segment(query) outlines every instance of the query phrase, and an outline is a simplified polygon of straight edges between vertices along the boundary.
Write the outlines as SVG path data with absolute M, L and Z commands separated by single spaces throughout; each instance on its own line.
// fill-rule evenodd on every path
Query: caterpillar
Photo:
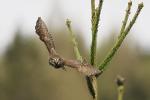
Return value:
M 58 68 L 62 68 L 64 69 L 66 65 L 68 67 L 78 69 L 76 70 L 82 73 L 87 76 L 96 76 L 100 75 L 102 71 L 101 71 L 95 67 L 91 65 L 87 62 L 84 60 L 85 61 L 81 61 L 75 60 L 65 59 L 58 54 L 55 49 L 54 41 L 52 37 L 52 33 L 51 35 L 48 31 L 48 29 L 46 25 L 42 19 L 40 18 L 42 17 L 38 17 L 38 19 L 36 23 L 35 30 L 37 31 L 35 31 L 39 37 L 41 41 L 43 41 L 45 44 L 49 52 L 49 65 L 50 65 L 55 68 L 58 69 Z

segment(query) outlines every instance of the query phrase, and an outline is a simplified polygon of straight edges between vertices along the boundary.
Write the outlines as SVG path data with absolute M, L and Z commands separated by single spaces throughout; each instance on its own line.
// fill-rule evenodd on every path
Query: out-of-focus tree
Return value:
M 115 85 L 114 81 L 115 77 L 119 74 L 124 76 L 126 80 L 125 83 L 125 99 L 128 100 L 149 100 L 150 98 L 149 94 L 150 90 L 149 86 L 150 82 L 150 78 L 148 77 L 146 77 L 150 75 L 150 67 L 149 69 L 150 63 L 150 58 L 145 55 L 139 54 L 139 51 L 135 49 L 133 50 L 131 50 L 130 46 L 133 46 L 128 43 L 132 42 L 128 39 L 122 46 L 119 51 L 114 58 L 111 63 L 111 64 L 108 65 L 109 69 L 104 73 L 99 80 L 99 84 L 101 84 L 100 91 L 103 91 L 99 93 L 101 94 L 102 99 L 107 100 L 115 100 L 117 97 L 117 88 Z M 111 34 L 113 35 L 109 37 L 107 42 L 105 44 L 101 44 L 101 48 L 99 48 L 99 55 L 98 59 L 102 59 L 108 50 L 110 49 L 114 39 L 115 37 L 116 39 L 115 35 Z M 146 57 L 146 59 L 142 59 L 145 58 Z M 113 33 L 115 33 L 114 31 Z M 144 55 L 145 57 L 143 57 Z
M 4 88 L 3 92 L 5 93 L 7 99 L 5 100 L 15 100 L 19 99 L 24 100 L 40 100 L 41 96 L 43 98 L 48 98 L 46 97 L 53 94 L 51 92 L 49 95 L 49 89 L 45 86 L 50 86 L 52 89 L 54 84 L 52 80 L 47 78 L 46 75 L 48 74 L 42 74 L 47 70 L 44 63 L 46 61 L 43 56 L 43 55 L 35 42 L 30 39 L 23 38 L 21 35 L 17 34 L 15 38 L 13 43 L 11 44 L 6 52 L 4 59 L 6 74 L 6 80 L 4 84 Z M 44 94 L 39 95 L 42 90 L 43 92 L 43 88 L 45 90 Z M 47 81 L 52 81 L 49 85 L 45 82 Z
M 84 100 L 89 100 L 89 96 L 86 91 L 87 91 L 86 83 L 85 83 L 83 75 L 82 75 L 75 71 L 67 68 L 67 71 L 56 70 L 49 66 L 47 62 L 49 58 L 46 58 L 48 53 L 44 45 L 36 38 L 30 37 L 25 39 L 21 34 L 17 34 L 13 42 L 9 47 L 1 59 L 0 68 L 0 99 L 5 100 L 14 100 L 18 99 L 25 100 L 66 100 L 77 100 L 75 99 Z M 109 64 L 110 68 L 99 78 L 99 84 L 101 84 L 99 88 L 101 99 L 108 100 L 115 100 L 117 96 L 117 89 L 114 80 L 119 73 L 124 76 L 126 80 L 125 83 L 125 99 L 130 100 L 149 100 L 150 98 L 149 94 L 150 90 L 149 86 L 150 82 L 150 78 L 148 77 L 150 74 L 150 67 L 149 69 L 150 63 L 150 58 L 146 56 L 146 58 L 140 55 L 140 57 L 138 51 L 134 51 L 129 49 L 129 44 L 128 46 L 125 42 L 122 47 L 117 54 L 110 65 Z M 71 41 L 67 32 L 61 31 L 57 31 L 54 35 L 56 46 L 56 48 L 60 54 L 68 58 L 74 58 L 74 56 Z M 104 58 L 105 53 L 110 49 L 114 39 L 116 35 L 111 35 L 108 39 L 107 43 L 102 44 L 98 51 L 100 56 L 96 59 L 100 59 Z M 86 51 L 84 53 L 85 57 L 88 51 L 84 45 L 84 41 L 82 41 L 82 37 L 79 37 L 79 43 L 81 51 Z
M 81 76 L 83 75 L 78 75 L 76 71 L 68 69 L 67 69 L 66 73 L 65 71 L 56 70 L 49 66 L 47 62 L 48 62 L 48 55 L 47 57 L 48 52 L 46 50 L 45 46 L 36 39 L 32 37 L 28 38 L 26 37 L 25 39 L 22 35 L 21 36 L 19 30 L 12 44 L 11 43 L 7 50 L 3 56 L 4 63 L 3 67 L 0 67 L 1 68 L 5 69 L 5 80 L 1 81 L 0 82 L 0 99 L 5 100 L 19 100 L 17 99 L 26 100 L 57 100 L 61 100 L 59 99 L 66 100 L 72 97 L 72 100 L 76 100 L 75 96 L 76 97 L 80 99 L 86 98 L 88 100 L 88 95 L 85 91 L 86 91 L 87 87 L 83 86 L 84 85 L 79 83 L 85 79 Z M 55 34 L 57 38 L 55 44 L 56 42 L 57 47 L 56 47 L 61 54 L 64 55 L 69 58 L 74 58 L 72 53 L 73 51 L 71 48 L 71 40 L 68 40 L 69 37 L 63 35 L 63 31 L 60 31 L 59 35 Z

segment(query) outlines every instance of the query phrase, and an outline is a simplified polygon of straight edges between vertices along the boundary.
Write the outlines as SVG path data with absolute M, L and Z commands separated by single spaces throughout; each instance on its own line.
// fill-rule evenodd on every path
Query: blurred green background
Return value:
M 22 29 L 18 28 L 15 34 L 14 40 L 11 42 L 4 53 L 0 55 L 0 100 L 92 100 L 92 98 L 89 94 L 86 82 L 84 75 L 80 74 L 75 70 L 68 68 L 66 72 L 61 69 L 55 69 L 48 65 L 48 53 L 44 44 L 40 41 L 35 33 L 30 33 L 35 35 L 33 36 L 29 35 L 25 35 L 26 31 L 22 31 L 23 27 L 22 25 Z M 134 43 L 134 39 L 127 35 L 127 38 L 124 42 L 119 50 L 111 62 L 108 66 L 107 70 L 98 78 L 98 82 L 99 100 L 117 100 L 117 87 L 115 83 L 116 76 L 119 75 L 123 76 L 125 79 L 125 89 L 124 100 L 150 100 L 150 53 L 143 50 L 138 46 Z M 56 23 L 52 21 L 56 18 L 52 15 L 57 15 L 58 19 L 58 22 L 65 21 L 64 19 L 63 11 L 56 5 L 53 10 L 54 10 L 49 19 L 46 23 L 49 23 L 49 28 L 53 35 L 57 51 L 64 57 L 70 59 L 76 59 L 73 51 L 73 47 L 70 36 L 66 29 L 64 25 L 57 25 L 60 27 L 53 27 Z M 111 31 L 110 35 L 107 39 L 98 45 L 97 56 L 97 64 L 102 61 L 115 42 L 118 32 L 119 31 Z M 78 30 L 78 25 L 74 30 L 76 36 L 78 41 L 80 50 L 83 57 L 89 60 L 89 48 L 87 48 L 87 44 L 85 41 L 87 38 L 86 34 L 82 33 L 82 30 Z M 118 29 L 111 29 L 114 30 L 119 30 L 119 26 Z M 103 34 L 102 32 L 97 34 Z M 129 33 L 133 35 L 133 32 Z
M 67 68 L 67 72 L 60 69 L 55 69 L 48 65 L 48 53 L 46 49 L 44 44 L 38 39 L 38 36 L 32 37 L 24 37 L 18 29 L 15 37 L 12 43 L 8 47 L 5 53 L 1 55 L 0 62 L 0 100 L 92 100 L 91 96 L 89 95 L 85 79 L 83 75 L 72 69 Z M 99 96 L 100 100 L 117 100 L 117 87 L 115 83 L 115 79 L 118 74 L 123 76 L 126 79 L 125 84 L 125 95 L 124 100 L 150 100 L 150 94 L 149 96 L 150 90 L 150 55 L 143 53 L 138 50 L 140 48 L 131 49 L 128 41 L 124 42 L 119 51 L 115 56 L 111 63 L 108 65 L 108 69 L 98 79 L 99 92 Z M 70 37 L 69 33 L 62 29 L 58 29 L 54 31 L 53 36 L 55 40 L 56 48 L 61 55 L 69 59 L 74 59 L 73 46 Z M 98 51 L 97 61 L 101 61 L 105 56 L 114 43 L 116 36 L 113 31 L 112 34 L 106 42 L 99 46 Z M 82 39 L 85 37 L 77 36 L 79 42 L 79 46 L 82 54 L 86 59 L 89 59 L 88 50 L 90 49 L 85 47 L 85 43 Z M 80 33 L 80 31 L 77 32 Z

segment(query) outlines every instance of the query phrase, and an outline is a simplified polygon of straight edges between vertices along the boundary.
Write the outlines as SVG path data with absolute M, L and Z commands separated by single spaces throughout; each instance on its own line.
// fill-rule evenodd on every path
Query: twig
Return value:
M 128 7 L 127 7 L 125 16 L 123 22 L 120 32 L 120 34 L 118 38 L 121 36 L 125 29 L 129 16 L 132 4 L 132 1 L 129 1 L 128 3 Z
M 123 100 L 124 88 L 124 86 L 119 86 L 118 89 L 118 100 Z
M 97 8 L 93 8 L 95 7 L 95 0 L 91 0 L 91 4 L 92 8 L 91 6 L 92 10 L 91 8 L 92 12 L 92 18 L 91 16 L 92 20 L 91 18 L 92 30 L 92 41 L 91 46 L 90 57 L 90 61 L 92 65 L 95 65 L 96 52 L 97 42 L 97 36 L 98 28 L 100 17 L 101 12 L 103 3 L 103 0 L 99 0 L 99 3 Z
M 123 100 L 124 88 L 124 83 L 125 79 L 123 78 L 124 77 L 118 76 L 116 80 L 116 83 L 118 87 L 118 100 Z
M 71 22 L 68 18 L 66 21 L 66 24 L 70 34 L 71 34 L 72 42 L 74 46 L 74 50 L 76 57 L 77 60 L 83 61 L 82 57 L 79 51 L 77 42 L 74 34 L 73 33 L 71 25 Z
M 91 17 L 91 22 L 93 25 L 95 14 L 95 0 L 91 0 L 91 13 L 92 19 Z
M 83 61 L 82 56 L 80 54 L 76 40 L 76 39 L 72 31 L 71 25 L 71 21 L 67 19 L 66 22 L 66 24 L 68 28 L 70 34 L 71 34 L 73 45 L 74 43 L 74 49 L 76 56 L 77 59 L 81 61 Z M 86 79 L 88 87 L 90 93 L 93 97 L 94 98 L 96 97 L 96 93 L 98 91 L 93 89 L 97 89 L 96 85 L 97 87 L 96 82 L 96 77 L 95 76 L 91 77 L 86 76 Z M 92 67 L 94 68 L 93 65 Z
M 35 25 L 36 32 L 40 38 L 40 40 L 44 42 L 49 52 L 49 64 L 53 66 L 55 68 L 63 68 L 64 70 L 65 66 L 77 69 L 80 72 L 89 77 L 96 76 L 100 74 L 101 72 L 101 71 L 89 64 L 85 61 L 81 62 L 83 61 L 75 60 L 70 60 L 69 58 L 69 60 L 62 57 L 57 53 L 53 45 L 54 43 L 52 39 L 52 36 L 50 37 L 51 34 L 48 31 L 47 27 L 42 19 L 39 17 L 37 21 L 36 26 Z
M 143 2 L 139 4 L 138 3 L 138 7 L 137 10 L 129 24 L 124 33 L 126 36 L 134 24 L 141 11 L 144 6 Z
M 106 57 L 103 62 L 99 65 L 99 69 L 102 70 L 104 70 L 107 65 L 112 59 L 115 54 L 121 45 L 123 41 L 129 32 L 136 20 L 140 12 L 143 7 L 143 3 L 140 3 L 138 6 L 137 10 L 134 16 L 125 30 L 121 33 L 119 34 L 121 34 L 119 38 L 117 40 L 115 44 Z
M 102 10 L 103 0 L 99 0 L 98 8 L 97 6 L 95 9 L 95 0 L 91 0 L 91 19 L 92 29 L 91 27 L 92 33 L 92 40 L 90 54 L 90 64 L 84 60 L 83 60 L 81 55 L 80 54 L 76 40 L 76 39 L 72 31 L 71 25 L 71 21 L 67 20 L 66 23 L 67 26 L 72 38 L 72 41 L 74 45 L 74 49 L 77 60 L 68 60 L 62 57 L 56 52 L 54 42 L 52 36 L 48 31 L 47 27 L 40 17 L 38 18 L 35 29 L 36 29 L 36 32 L 40 38 L 40 40 L 44 42 L 49 52 L 49 64 L 53 66 L 55 68 L 63 68 L 64 70 L 65 66 L 66 66 L 77 69 L 77 70 L 85 75 L 86 75 L 87 85 L 88 83 L 89 90 L 94 100 L 97 100 L 97 81 L 96 76 L 100 75 L 106 67 L 106 65 L 110 62 L 117 51 L 121 45 L 126 36 L 129 32 L 134 24 L 143 7 L 143 3 L 138 4 L 138 8 L 135 14 L 127 27 L 126 27 L 132 3 L 131 1 L 129 2 L 123 22 L 118 38 L 115 44 L 106 57 L 102 63 L 98 66 L 100 68 L 98 69 L 95 67 L 96 49 L 98 27 L 100 18 L 101 10 Z M 121 100 L 123 92 L 121 92 L 124 88 L 125 87 L 122 87 L 118 88 L 120 92 L 119 93 L 118 100 Z
M 95 0 L 91 0 L 91 21 L 92 29 L 91 27 L 92 33 L 92 40 L 90 54 L 90 61 L 91 65 L 95 65 L 96 54 L 97 42 L 97 38 L 98 26 L 100 18 L 101 10 L 102 10 L 103 0 L 99 0 L 99 3 L 97 9 L 95 6 Z M 98 93 L 97 88 L 97 82 L 96 77 L 88 77 L 86 78 L 87 80 L 88 86 L 91 94 L 95 100 L 97 100 L 97 93 L 98 95 L 97 91 Z

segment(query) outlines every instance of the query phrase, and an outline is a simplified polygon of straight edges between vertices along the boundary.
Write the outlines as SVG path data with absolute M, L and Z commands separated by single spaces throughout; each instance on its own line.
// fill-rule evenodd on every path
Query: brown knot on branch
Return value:
M 97 76 L 101 74 L 101 71 L 95 67 L 86 62 L 85 60 L 82 62 L 78 60 L 72 60 L 68 59 L 70 60 L 65 59 L 62 57 L 56 52 L 54 42 L 52 36 L 48 31 L 48 29 L 46 25 L 42 19 L 40 18 L 42 17 L 38 17 L 38 19 L 36 23 L 35 29 L 37 34 L 42 42 L 44 42 L 44 43 L 46 46 L 49 52 L 49 64 L 53 66 L 55 68 L 62 68 L 64 69 L 66 65 L 68 67 L 77 69 L 77 70 L 87 76 Z

